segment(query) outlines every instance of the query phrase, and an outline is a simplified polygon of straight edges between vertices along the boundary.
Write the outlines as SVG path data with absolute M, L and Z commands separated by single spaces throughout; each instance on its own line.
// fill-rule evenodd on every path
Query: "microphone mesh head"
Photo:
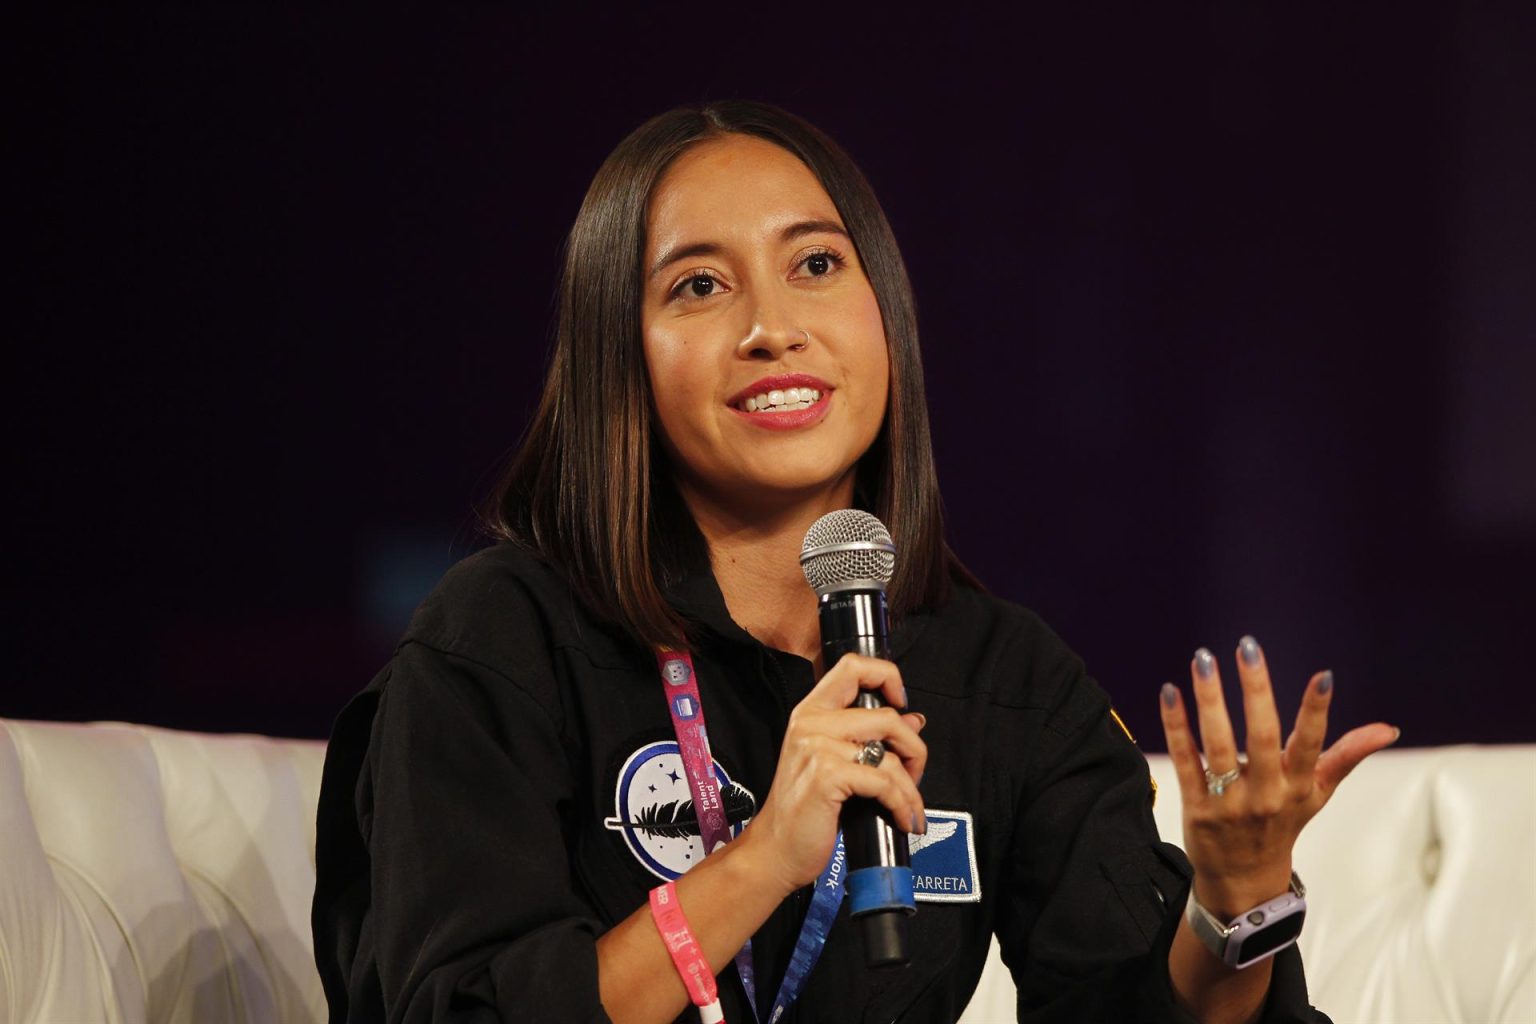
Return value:
M 883 590 L 894 574 L 895 547 L 889 531 L 877 517 L 858 509 L 842 509 L 821 516 L 809 529 L 802 545 L 801 564 L 808 583 L 821 595 L 858 583 L 873 584 Z

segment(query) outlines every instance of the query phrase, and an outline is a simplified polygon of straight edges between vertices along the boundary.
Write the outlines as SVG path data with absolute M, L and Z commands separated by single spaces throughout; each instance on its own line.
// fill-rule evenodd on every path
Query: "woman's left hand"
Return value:
M 1281 725 L 1263 652 L 1251 636 L 1242 638 L 1237 651 L 1247 742 L 1246 763 L 1241 763 L 1214 656 L 1202 648 L 1192 660 L 1191 669 L 1205 763 L 1194 740 L 1178 688 L 1170 682 L 1162 687 L 1161 714 L 1170 757 L 1177 771 L 1182 797 L 1185 851 L 1194 869 L 1195 898 L 1224 921 L 1287 891 L 1293 845 L 1302 828 L 1323 807 L 1346 776 L 1366 757 L 1396 741 L 1400 731 L 1382 722 L 1355 728 L 1323 751 L 1333 681 L 1331 672 L 1319 672 L 1308 683 L 1293 732 L 1281 747 Z M 1236 777 L 1221 789 L 1221 776 Z

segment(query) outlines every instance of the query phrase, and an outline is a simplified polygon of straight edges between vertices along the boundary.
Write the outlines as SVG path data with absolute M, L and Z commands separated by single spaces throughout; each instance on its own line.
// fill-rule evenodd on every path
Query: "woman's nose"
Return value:
M 810 335 L 806 330 L 793 324 L 785 317 L 777 317 L 771 320 L 760 316 L 753 320 L 746 334 L 737 346 L 737 357 L 746 359 L 771 360 L 782 358 L 787 352 L 804 350 L 810 341 Z

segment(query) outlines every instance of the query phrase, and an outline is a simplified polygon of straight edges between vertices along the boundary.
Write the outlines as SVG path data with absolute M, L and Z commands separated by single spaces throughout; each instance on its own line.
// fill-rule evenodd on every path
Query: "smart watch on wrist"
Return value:
M 1289 892 L 1250 909 L 1224 924 L 1197 901 L 1192 884 L 1184 913 L 1195 934 L 1214 955 L 1229 967 L 1242 969 L 1266 958 L 1295 943 L 1301 931 L 1306 912 L 1305 888 L 1298 875 L 1292 871 Z

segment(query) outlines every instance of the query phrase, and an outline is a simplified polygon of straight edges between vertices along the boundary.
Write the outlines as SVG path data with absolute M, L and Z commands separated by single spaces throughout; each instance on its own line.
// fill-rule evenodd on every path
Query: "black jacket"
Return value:
M 318 815 L 315 951 L 334 1021 L 606 1021 L 598 996 L 595 939 L 643 905 L 667 864 L 686 866 L 692 812 L 663 755 L 673 734 L 653 654 L 583 611 L 557 572 L 528 551 L 504 542 L 457 564 L 422 605 L 389 663 L 339 717 L 328 749 Z M 951 902 L 921 903 L 912 927 L 914 963 L 896 972 L 868 972 L 845 906 L 788 1022 L 954 1021 L 972 994 L 995 931 L 1019 989 L 1020 1021 L 1186 1021 L 1171 999 L 1165 960 L 1191 873 L 1182 851 L 1157 839 L 1146 761 L 1110 714 L 1109 699 L 1065 645 L 1030 611 L 963 587 L 944 607 L 898 622 L 891 644 L 914 710 L 924 711 L 930 756 L 922 787 L 931 822 L 945 811 L 971 815 L 976 872 L 969 882 L 934 883 Z M 705 572 L 669 593 L 677 608 L 702 625 L 695 661 L 715 760 L 729 780 L 728 806 L 740 822 L 767 793 L 790 710 L 814 685 L 809 662 L 760 644 L 731 621 L 713 578 Z M 760 999 L 772 1000 L 808 903 L 804 890 L 783 904 L 753 938 Z M 1309 1005 L 1295 947 L 1279 955 L 1264 1021 L 1327 1021 Z M 733 966 L 719 976 L 725 1017 L 735 1024 L 752 1020 Z

